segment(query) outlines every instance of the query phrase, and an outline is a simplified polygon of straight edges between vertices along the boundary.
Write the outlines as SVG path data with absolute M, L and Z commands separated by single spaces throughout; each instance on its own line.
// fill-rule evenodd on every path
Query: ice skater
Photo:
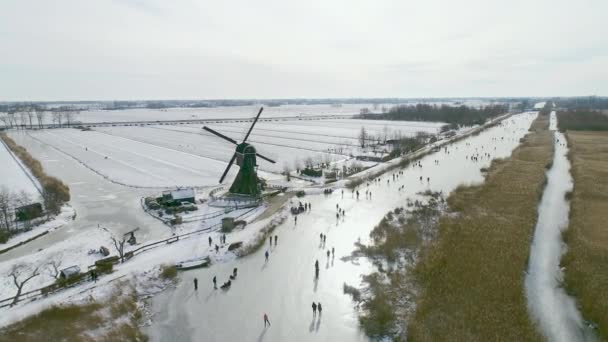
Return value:
M 209 240 L 209 245 L 211 248 L 212 243 L 212 239 L 209 235 L 208 242 Z
M 265 261 L 268 262 L 269 254 L 268 249 L 265 253 Z
M 213 280 L 214 289 L 217 289 L 217 281 L 216 276 L 214 276 L 212 282 Z
M 274 243 L 276 247 L 277 245 L 278 237 L 276 234 L 274 237 Z
M 322 313 L 322 306 L 320 302 L 319 302 L 317 306 L 319 314 L 320 317 Z
M 312 304 L 313 316 L 316 316 L 317 306 L 317 305 L 314 301 Z
M 269 328 L 270 326 L 271 325 L 267 315 L 265 312 L 263 316 L 264 320 L 264 325 L 265 329 L 267 326 L 267 324 Z
M 198 288 L 198 279 L 196 278 L 194 278 L 193 282 L 194 284 L 194 286 L 195 292 Z

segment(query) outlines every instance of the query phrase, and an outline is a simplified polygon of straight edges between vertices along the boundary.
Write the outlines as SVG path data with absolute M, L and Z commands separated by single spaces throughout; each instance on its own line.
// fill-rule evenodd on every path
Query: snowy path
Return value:
M 508 118 L 500 125 L 450 145 L 447 149 L 428 155 L 421 159 L 422 167 L 409 166 L 395 183 L 389 175 L 383 176 L 382 182 L 369 187 L 373 195 L 373 200 L 366 200 L 364 194 L 356 201 L 346 189 L 343 198 L 339 189 L 329 196 L 319 195 L 308 195 L 301 200 L 312 203 L 312 211 L 299 217 L 296 226 L 292 218 L 277 228 L 278 246 L 270 248 L 269 263 L 264 262 L 264 249 L 245 258 L 214 266 L 209 269 L 182 272 L 182 280 L 176 289 L 160 295 L 153 300 L 154 324 L 147 331 L 153 341 L 308 341 L 313 339 L 324 340 L 349 341 L 368 340 L 359 330 L 356 313 L 351 298 L 342 292 L 343 282 L 359 286 L 360 275 L 370 272 L 370 265 L 363 259 L 356 262 L 344 262 L 339 259 L 350 254 L 357 239 L 367 242 L 369 232 L 388 211 L 405 204 L 406 198 L 417 199 L 416 193 L 426 190 L 449 192 L 461 184 L 479 183 L 484 179 L 479 168 L 488 167 L 492 159 L 509 156 L 527 131 L 536 114 L 527 113 Z M 213 290 L 211 280 L 215 274 L 220 285 L 226 280 L 234 267 L 238 267 L 238 277 L 229 291 Z M 324 308 L 322 317 L 313 318 L 311 307 L 313 301 L 322 303 Z M 347 212 L 344 221 L 336 222 L 336 203 Z M 490 153 L 491 157 L 480 158 L 476 163 L 468 158 L 474 153 Z M 314 260 L 319 260 L 321 270 L 319 280 L 314 280 Z M 264 330 L 262 318 L 263 313 L 268 313 L 272 326 Z M 320 233 L 328 235 L 326 245 L 320 245 Z M 195 276 L 199 281 L 199 290 L 195 293 L 192 283 Z M 335 258 L 326 256 L 326 251 L 335 246 Z M 405 185 L 405 191 L 396 190 L 400 185 Z
M 564 135 L 556 131 L 554 139 L 555 150 L 552 168 L 547 173 L 548 182 L 539 205 L 538 214 L 538 219 L 531 248 L 528 272 L 525 281 L 526 292 L 530 311 L 545 337 L 550 341 L 572 341 L 593 340 L 591 332 L 584 325 L 574 299 L 567 294 L 562 286 L 563 273 L 559 266 L 561 257 L 564 251 L 564 246 L 561 235 L 563 230 L 568 226 L 569 203 L 565 198 L 566 193 L 572 190 L 573 183 L 570 173 L 570 164 L 567 158 L 568 149 Z M 551 112 L 550 130 L 556 130 L 556 118 L 555 112 Z

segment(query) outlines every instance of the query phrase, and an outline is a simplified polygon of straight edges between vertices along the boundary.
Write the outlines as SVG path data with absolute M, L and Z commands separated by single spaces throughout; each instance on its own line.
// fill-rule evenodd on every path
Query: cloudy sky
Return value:
M 449 97 L 489 96 L 608 95 L 608 0 L 602 0 L 413 0 L 98 0 L 0 0 L 0 101 L 23 100 L 204 99 L 219 98 L 356 97 Z

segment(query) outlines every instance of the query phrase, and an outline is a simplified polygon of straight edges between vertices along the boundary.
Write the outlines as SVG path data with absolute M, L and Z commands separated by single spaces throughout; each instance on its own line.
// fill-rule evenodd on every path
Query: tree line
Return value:
M 64 203 L 68 202 L 70 199 L 69 187 L 60 180 L 46 174 L 40 162 L 31 156 L 25 148 L 17 144 L 9 137 L 5 133 L 0 133 L 0 137 L 12 152 L 20 159 L 36 178 L 42 187 L 42 198 L 45 211 L 48 217 L 59 214 Z M 9 193 L 6 197 L 4 204 L 7 208 L 3 213 L 3 217 L 7 229 L 11 228 L 7 224 L 9 209 L 14 207 L 14 201 Z M 10 217 L 15 216 L 11 212 Z M 31 198 L 28 204 L 31 204 Z M 1 207 L 0 211 L 4 211 Z M 22 200 L 25 197 L 21 196 Z
M 25 106 L 12 107 L 8 108 L 5 113 L 0 113 L 0 119 L 6 128 L 29 128 L 31 129 L 36 128 L 41 129 L 49 121 L 46 119 L 50 117 L 50 121 L 54 126 L 59 128 L 72 126 L 80 113 L 80 109 L 72 106 L 64 106 L 53 108 L 49 108 L 38 105 L 23 105 Z
M 490 105 L 477 108 L 463 105 L 459 106 L 419 104 L 414 105 L 401 105 L 393 107 L 386 113 L 378 114 L 360 114 L 363 119 L 385 120 L 443 122 L 450 124 L 450 128 L 456 128 L 460 126 L 465 126 L 480 125 L 484 123 L 489 119 L 508 112 L 509 107 L 505 105 Z
M 558 111 L 557 114 L 558 121 L 557 122 L 559 130 L 563 132 L 567 130 L 603 131 L 608 131 L 608 113 L 604 113 L 601 111 L 586 109 L 568 109 L 570 110 Z
M 30 194 L 23 190 L 17 193 L 9 191 L 9 189 L 5 186 L 0 187 L 0 243 L 5 243 L 11 235 L 14 235 L 20 228 L 16 219 L 16 209 L 27 205 L 32 204 L 33 200 Z M 25 228 L 29 227 L 29 220 L 24 221 Z

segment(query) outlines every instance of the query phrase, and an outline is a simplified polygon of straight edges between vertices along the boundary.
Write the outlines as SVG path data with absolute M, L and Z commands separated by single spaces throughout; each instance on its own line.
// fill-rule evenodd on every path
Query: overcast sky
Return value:
M 0 0 L 0 101 L 23 100 L 204 99 L 223 98 L 352 97 L 452 97 L 487 96 L 608 95 L 608 0 L 502 0 L 394 0 L 297 0 L 72 0 Z

